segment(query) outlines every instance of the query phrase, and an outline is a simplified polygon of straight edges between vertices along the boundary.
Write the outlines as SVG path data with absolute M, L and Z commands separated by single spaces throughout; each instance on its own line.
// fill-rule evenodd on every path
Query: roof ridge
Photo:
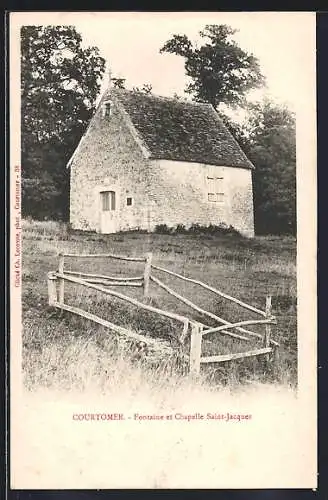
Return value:
M 126 89 L 112 88 L 114 89 L 109 89 L 109 92 L 114 91 L 114 93 L 118 92 L 118 93 L 122 92 L 131 93 L 137 93 L 139 92 L 143 96 L 147 98 L 151 98 L 154 97 L 159 99 L 173 101 L 173 102 L 189 104 L 197 106 L 208 107 L 212 108 L 214 109 L 212 105 L 209 103 L 204 103 L 191 100 L 188 100 L 184 98 L 182 98 L 183 100 L 178 99 L 172 96 L 165 96 L 155 93 L 152 92 L 148 94 L 142 91 L 136 91 L 132 89 Z
M 249 159 L 243 149 L 240 144 L 225 124 L 223 120 L 213 106 L 212 107 L 212 108 L 216 116 L 216 118 L 225 129 L 227 130 L 228 134 L 230 134 L 231 138 L 240 150 L 243 156 L 245 157 L 246 161 L 250 163 L 252 169 L 254 169 L 255 168 L 253 164 Z
M 141 142 L 150 153 L 150 158 L 162 158 L 193 162 L 240 167 L 249 169 L 254 167 L 239 144 L 225 124 L 212 104 L 178 99 L 172 97 L 138 92 L 128 89 L 120 89 L 114 88 L 109 90 L 108 96 L 121 105 L 127 114 Z

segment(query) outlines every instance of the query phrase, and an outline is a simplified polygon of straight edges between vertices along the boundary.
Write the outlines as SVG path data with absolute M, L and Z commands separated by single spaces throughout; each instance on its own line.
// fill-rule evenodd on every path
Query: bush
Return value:
M 214 225 L 210 224 L 210 225 L 206 227 L 204 232 L 210 234 L 226 234 L 238 236 L 242 236 L 241 235 L 232 225 L 227 225 L 223 223 L 222 223 L 218 225 Z
M 170 228 L 165 224 L 158 224 L 160 225 L 156 225 L 155 228 L 154 232 L 158 234 L 172 234 L 173 230 L 174 229 Z
M 182 224 L 179 224 L 175 227 L 169 227 L 165 224 L 160 224 L 155 227 L 155 233 L 162 234 L 188 234 L 201 235 L 199 234 L 208 235 L 230 235 L 241 236 L 239 232 L 232 226 L 229 226 L 223 223 L 216 225 L 211 224 L 207 226 L 203 226 L 197 223 L 193 223 L 188 229 Z
M 182 224 L 178 224 L 175 229 L 174 232 L 177 234 L 184 234 L 188 232 L 188 231 L 184 225 Z
M 194 234 L 198 234 L 202 232 L 202 226 L 196 223 L 197 224 L 192 224 L 188 230 L 188 233 Z M 204 231 L 205 227 L 205 225 L 203 228 Z
M 208 235 L 232 235 L 241 236 L 239 232 L 232 226 L 229 226 L 223 223 L 216 225 L 211 224 L 207 226 L 203 226 L 197 223 L 191 225 L 189 229 L 185 229 L 185 233 L 193 234 L 197 235 L 201 234 Z M 177 230 L 176 230 L 177 233 L 182 232 Z

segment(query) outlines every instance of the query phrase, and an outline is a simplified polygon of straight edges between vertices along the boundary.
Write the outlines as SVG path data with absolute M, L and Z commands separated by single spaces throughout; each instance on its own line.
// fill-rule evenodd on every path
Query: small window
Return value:
M 107 191 L 105 192 L 101 192 L 102 208 L 103 211 L 114 211 L 116 207 L 115 206 L 116 202 L 115 197 L 115 192 L 113 191 Z
M 216 176 L 211 177 L 207 176 L 208 197 L 208 201 L 210 202 L 214 202 L 223 203 L 224 201 L 224 192 L 223 177 L 214 177 Z
M 208 193 L 208 201 L 212 202 L 216 202 L 223 203 L 224 201 L 224 193 Z
M 111 101 L 105 101 L 102 106 L 102 114 L 103 118 L 104 118 L 111 115 Z
M 127 206 L 132 206 L 132 197 L 127 197 Z

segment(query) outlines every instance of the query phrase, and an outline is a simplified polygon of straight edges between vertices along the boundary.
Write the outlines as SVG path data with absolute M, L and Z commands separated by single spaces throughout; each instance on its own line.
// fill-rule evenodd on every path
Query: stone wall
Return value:
M 117 194 L 115 214 L 117 218 L 116 230 L 143 227 L 148 224 L 147 219 L 147 212 L 148 170 L 149 164 L 130 132 L 127 124 L 122 118 L 121 112 L 113 104 L 110 116 L 102 117 L 101 106 L 95 114 L 85 135 L 80 144 L 71 164 L 70 211 L 70 221 L 74 229 L 91 230 L 100 231 L 100 190 L 115 190 Z M 127 205 L 127 197 L 132 197 L 132 206 Z
M 254 209 L 253 198 L 252 175 L 252 171 L 247 169 L 231 168 L 229 172 L 230 184 L 230 224 L 236 228 L 242 234 L 247 237 L 254 237 Z
M 250 237 L 254 237 L 253 200 L 251 170 L 232 167 L 220 167 L 197 163 L 183 162 L 178 162 L 167 160 L 153 160 L 149 179 L 153 187 L 161 186 L 157 189 L 153 189 L 150 194 L 150 202 L 151 212 L 149 217 L 152 229 L 158 224 L 166 224 L 171 227 L 181 223 L 187 227 L 194 223 L 202 225 L 225 223 L 234 227 L 244 235 Z M 208 201 L 209 186 L 207 178 L 215 176 L 222 177 L 224 195 L 221 202 Z

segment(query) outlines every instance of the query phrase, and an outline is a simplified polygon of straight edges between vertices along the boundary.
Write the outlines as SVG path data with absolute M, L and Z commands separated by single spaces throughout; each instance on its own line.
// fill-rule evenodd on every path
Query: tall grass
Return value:
M 162 384 L 180 384 L 187 372 L 179 354 L 173 359 L 168 356 L 165 346 L 172 346 L 181 326 L 112 299 L 108 299 L 75 286 L 66 285 L 65 301 L 144 334 L 162 338 L 163 348 L 156 352 L 151 352 L 138 345 L 119 338 L 114 334 L 81 319 L 54 311 L 47 306 L 46 272 L 57 269 L 57 252 L 105 253 L 109 251 L 129 255 L 141 255 L 152 250 L 154 261 L 158 264 L 206 282 L 238 298 L 263 309 L 266 295 L 271 294 L 273 298 L 273 312 L 279 319 L 273 336 L 281 343 L 279 371 L 274 373 L 260 360 L 256 359 L 207 367 L 202 370 L 201 383 L 237 385 L 241 382 L 274 380 L 292 385 L 296 383 L 297 364 L 296 317 L 296 285 L 295 240 L 291 238 L 258 238 L 247 240 L 235 235 L 195 234 L 141 234 L 137 232 L 108 235 L 73 232 L 63 223 L 24 220 L 23 225 L 23 317 L 24 324 L 23 343 L 25 381 L 28 388 L 40 385 L 62 388 L 84 388 L 95 385 L 105 390 L 127 377 L 142 385 L 144 379 L 151 379 L 157 387 Z M 170 286 L 200 305 L 228 319 L 247 319 L 235 307 L 196 287 L 160 276 Z M 142 264 L 110 262 L 101 260 L 87 262 L 82 260 L 67 262 L 68 268 L 90 272 L 127 275 L 141 274 Z M 181 304 L 153 284 L 151 288 L 151 302 L 155 305 L 197 318 L 188 307 Z M 249 347 L 221 336 L 213 336 L 213 340 L 204 342 L 206 354 L 237 352 Z M 142 300 L 139 290 L 123 291 Z

